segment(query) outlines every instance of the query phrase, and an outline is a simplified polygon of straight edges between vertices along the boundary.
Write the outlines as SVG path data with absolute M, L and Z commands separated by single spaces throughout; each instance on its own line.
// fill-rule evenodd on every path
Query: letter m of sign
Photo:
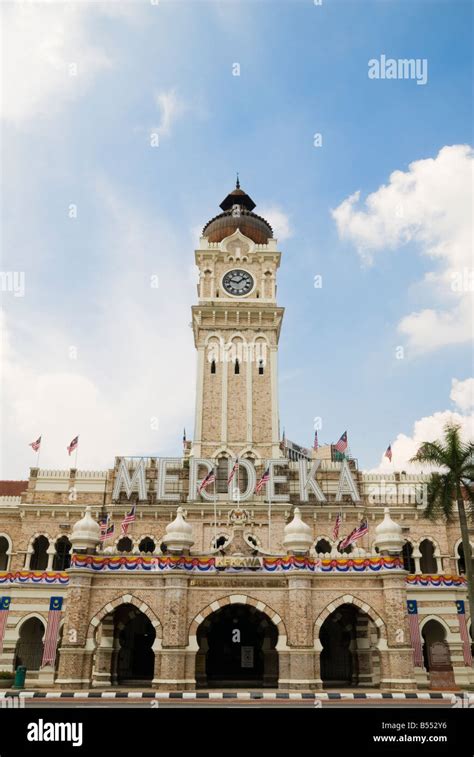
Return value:
M 144 458 L 140 459 L 138 463 L 133 469 L 131 475 L 125 458 L 122 458 L 115 478 L 112 498 L 114 501 L 118 500 L 122 491 L 124 491 L 129 499 L 133 491 L 137 491 L 139 496 L 139 500 L 147 500 L 147 489 L 145 463 Z

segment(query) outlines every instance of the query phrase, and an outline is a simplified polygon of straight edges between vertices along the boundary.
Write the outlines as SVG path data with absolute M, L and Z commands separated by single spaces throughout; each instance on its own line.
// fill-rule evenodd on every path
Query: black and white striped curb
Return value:
M 15 697 L 30 699 L 34 698 L 43 699 L 153 699 L 176 700 L 225 700 L 229 699 L 248 700 L 382 700 L 460 700 L 474 706 L 474 694 L 447 692 L 406 692 L 402 693 L 362 692 L 261 692 L 254 691 L 248 692 L 237 691 L 233 692 L 189 692 L 185 691 L 173 692 L 103 691 L 99 692 L 81 691 L 72 692 L 64 691 L 56 692 L 22 691 L 18 692 L 10 690 L 0 692 L 0 699 Z

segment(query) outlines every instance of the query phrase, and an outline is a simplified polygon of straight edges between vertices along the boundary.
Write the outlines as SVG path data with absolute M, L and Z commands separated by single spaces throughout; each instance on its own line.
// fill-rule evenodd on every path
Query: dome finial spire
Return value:
M 236 189 L 240 189 L 239 173 L 237 171 L 236 185 Z

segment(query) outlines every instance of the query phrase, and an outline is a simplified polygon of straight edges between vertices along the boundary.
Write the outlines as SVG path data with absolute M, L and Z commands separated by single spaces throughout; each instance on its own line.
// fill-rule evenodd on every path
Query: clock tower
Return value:
M 238 179 L 236 187 L 221 203 L 222 212 L 205 225 L 195 257 L 199 271 L 198 302 L 192 309 L 192 323 L 198 358 L 195 423 L 193 453 L 194 457 L 252 457 L 256 460 L 280 457 L 279 434 L 277 353 L 284 309 L 276 304 L 276 275 L 281 256 L 270 225 L 266 220 L 254 213 L 255 203 L 241 188 Z

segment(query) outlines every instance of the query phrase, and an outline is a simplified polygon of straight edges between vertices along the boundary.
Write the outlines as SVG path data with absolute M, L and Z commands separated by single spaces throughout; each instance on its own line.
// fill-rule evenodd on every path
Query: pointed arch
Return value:
M 386 640 L 387 636 L 385 623 L 379 614 L 368 604 L 362 600 L 349 594 L 345 594 L 335 599 L 324 609 L 320 613 L 315 622 L 314 629 L 314 637 L 315 649 L 319 649 L 319 631 L 325 620 L 340 606 L 346 604 L 352 604 L 356 606 L 371 619 L 378 629 L 381 638 Z
M 132 605 L 145 615 L 146 615 L 155 629 L 156 634 L 156 638 L 160 640 L 161 646 L 162 632 L 162 626 L 161 622 L 149 605 L 141 599 L 130 594 L 125 594 L 112 600 L 103 606 L 91 619 L 88 627 L 86 639 L 89 644 L 93 641 L 96 630 L 99 625 L 106 616 L 110 614 L 121 605 L 126 604 Z
M 279 614 L 264 602 L 250 596 L 241 594 L 233 594 L 221 598 L 209 604 L 195 616 L 190 625 L 188 635 L 189 638 L 187 650 L 197 651 L 199 647 L 197 640 L 197 630 L 207 616 L 230 604 L 243 604 L 253 607 L 266 615 L 273 624 L 277 627 L 278 633 L 278 641 L 275 650 L 280 651 L 288 649 L 287 642 L 287 631 L 283 620 Z

